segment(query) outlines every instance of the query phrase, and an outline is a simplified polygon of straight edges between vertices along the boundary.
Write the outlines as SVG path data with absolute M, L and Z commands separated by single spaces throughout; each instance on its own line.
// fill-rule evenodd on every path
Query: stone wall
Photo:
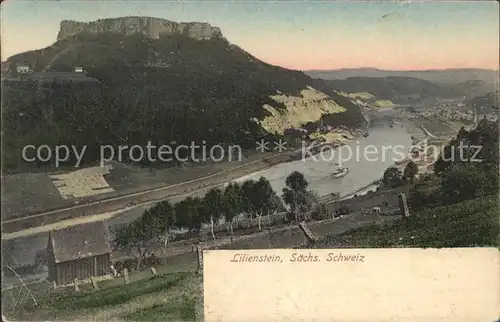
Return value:
M 220 28 L 214 27 L 207 23 L 197 22 L 181 22 L 179 23 L 159 18 L 147 17 L 122 17 L 120 18 L 102 19 L 91 22 L 83 22 L 63 20 L 60 24 L 60 29 L 57 40 L 60 40 L 74 35 L 81 32 L 99 33 L 112 32 L 121 33 L 127 35 L 137 33 L 141 33 L 151 38 L 156 39 L 163 35 L 181 34 L 198 40 L 214 38 L 222 38 L 222 34 Z

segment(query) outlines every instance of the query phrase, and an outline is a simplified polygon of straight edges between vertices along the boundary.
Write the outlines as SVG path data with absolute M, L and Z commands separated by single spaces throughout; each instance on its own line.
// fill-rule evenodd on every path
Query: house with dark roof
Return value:
M 49 231 L 48 243 L 47 246 L 48 260 L 49 280 L 53 281 L 58 285 L 65 285 L 73 283 L 75 278 L 81 281 L 87 281 L 92 277 L 108 277 L 111 273 L 111 255 L 112 249 L 110 241 L 110 234 L 107 226 L 105 222 L 93 222 Z

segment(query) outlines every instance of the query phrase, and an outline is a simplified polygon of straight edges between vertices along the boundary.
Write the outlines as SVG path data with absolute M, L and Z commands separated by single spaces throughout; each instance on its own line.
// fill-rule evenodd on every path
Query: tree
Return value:
M 286 211 L 286 209 L 282 199 L 274 190 L 272 195 L 269 201 L 269 206 L 267 211 L 268 217 L 268 222 L 271 223 L 270 216 L 271 212 L 272 213 L 276 215 L 277 213 Z
M 215 240 L 214 225 L 215 220 L 218 222 L 221 216 L 222 210 L 223 212 L 222 205 L 222 193 L 220 189 L 212 189 L 203 197 L 203 212 L 204 216 L 208 217 L 210 224 L 210 228 L 213 240 Z
M 283 190 L 283 199 L 286 204 L 290 207 L 291 212 L 294 217 L 297 222 L 299 218 L 299 212 L 303 211 L 307 208 L 308 200 L 308 190 L 307 192 L 308 183 L 304 177 L 302 173 L 295 171 L 289 175 L 286 179 L 286 186 Z
M 256 182 L 251 190 L 251 194 L 250 198 L 253 212 L 257 215 L 258 220 L 259 232 L 261 229 L 261 222 L 262 214 L 267 211 L 267 212 L 271 211 L 272 199 L 273 195 L 275 194 L 269 181 L 265 177 L 260 177 L 259 181 Z
M 160 223 L 157 216 L 151 209 L 147 209 L 142 216 L 138 218 L 128 225 L 124 225 L 116 229 L 114 242 L 117 248 L 125 251 L 137 259 L 136 269 L 140 269 L 142 261 L 154 245 L 159 235 L 160 235 L 164 232 L 164 228 Z
M 236 183 L 230 183 L 226 188 L 222 197 L 222 202 L 224 213 L 225 220 L 229 225 L 231 236 L 233 233 L 233 226 L 234 220 L 242 211 L 242 203 L 240 193 L 240 186 Z
M 498 190 L 498 186 L 494 177 L 490 176 L 479 168 L 471 164 L 467 165 L 454 165 L 447 169 L 443 174 L 441 187 L 446 203 L 454 203 L 483 196 L 489 194 Z
M 174 209 L 176 220 L 176 221 L 175 225 L 180 228 L 182 228 L 191 229 L 193 225 L 190 210 L 190 203 L 193 197 L 189 197 L 179 202 L 174 205 Z
M 253 215 L 253 201 L 252 197 L 253 193 L 253 186 L 257 183 L 253 180 L 246 180 L 242 185 L 240 191 L 240 196 L 242 205 L 242 209 L 245 213 L 249 215 L 249 219 L 251 220 Z
M 314 219 L 318 220 L 326 218 L 327 212 L 326 208 L 322 203 L 321 205 L 319 201 L 320 197 L 316 192 L 312 191 L 308 191 L 307 197 L 307 201 L 306 205 L 308 209 L 308 210 L 312 210 L 312 214 L 311 215 Z
M 175 204 L 174 209 L 176 220 L 176 227 L 183 228 L 191 230 L 198 230 L 201 228 L 203 220 L 201 217 L 200 207 L 202 202 L 199 197 L 189 197 Z
M 403 173 L 403 178 L 408 182 L 414 183 L 413 182 L 415 177 L 418 173 L 418 168 L 416 164 L 412 161 L 410 161 L 406 166 Z
M 435 164 L 434 171 L 436 175 L 440 176 L 449 168 L 453 165 L 460 165 L 472 164 L 477 167 L 482 167 L 492 175 L 498 176 L 498 162 L 499 158 L 498 139 L 498 122 L 493 122 L 483 119 L 479 123 L 476 129 L 470 131 L 460 130 L 456 138 L 451 141 L 444 149 L 444 153 L 439 158 Z
M 444 152 L 434 165 L 434 176 L 428 176 L 426 180 L 421 180 L 414 188 L 410 195 L 410 200 L 413 208 L 418 209 L 426 208 L 438 205 L 450 204 L 497 193 L 499 185 L 498 156 L 498 122 L 490 122 L 486 120 L 481 120 L 476 128 L 467 132 L 462 128 L 454 139 L 445 147 Z
M 176 219 L 173 207 L 168 200 L 156 203 L 153 207 L 148 209 L 138 218 L 128 225 L 123 225 L 115 231 L 115 243 L 117 247 L 133 255 L 137 260 L 137 269 L 140 269 L 141 262 L 150 251 L 159 238 L 163 238 L 166 246 L 170 238 L 171 231 L 176 225 Z
M 469 133 L 470 132 L 467 132 L 463 126 L 462 126 L 457 134 L 457 138 L 459 139 L 463 139 L 467 137 Z
M 193 229 L 200 230 L 202 226 L 204 219 L 202 210 L 203 200 L 199 197 L 195 197 L 193 198 L 189 197 L 188 200 L 188 210 L 190 215 L 192 226 Z
M 157 217 L 159 227 L 163 230 L 162 233 L 164 240 L 165 246 L 167 245 L 169 240 L 171 237 L 171 230 L 175 227 L 177 222 L 173 206 L 172 206 L 168 200 L 166 200 L 157 203 L 151 210 L 152 214 Z
M 401 186 L 402 182 L 402 177 L 400 171 L 395 167 L 389 167 L 384 173 L 382 181 L 384 187 L 391 188 L 395 188 Z

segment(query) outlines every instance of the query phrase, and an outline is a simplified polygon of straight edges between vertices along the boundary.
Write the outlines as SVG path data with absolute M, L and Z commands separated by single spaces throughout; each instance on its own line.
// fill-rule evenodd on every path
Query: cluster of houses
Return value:
M 416 119 L 420 117 L 429 117 L 433 115 L 434 114 L 430 111 L 422 111 L 420 112 L 414 112 L 410 113 L 407 117 L 409 119 Z
M 475 117 L 474 112 L 468 108 L 467 109 L 466 105 L 461 101 L 452 100 L 454 101 L 437 103 L 430 107 L 428 106 L 412 107 L 411 112 L 407 117 L 410 119 L 415 119 L 421 117 L 427 117 L 439 116 L 447 118 L 451 120 L 458 121 L 473 121 Z

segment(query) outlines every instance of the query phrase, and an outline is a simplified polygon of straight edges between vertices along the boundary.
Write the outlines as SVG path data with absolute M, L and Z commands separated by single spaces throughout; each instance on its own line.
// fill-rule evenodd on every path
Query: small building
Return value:
M 74 67 L 74 72 L 81 73 L 83 72 L 83 67 Z
M 105 222 L 101 221 L 99 222 L 93 222 L 49 231 L 47 249 L 49 280 L 53 281 L 58 285 L 65 285 L 73 283 L 76 277 L 80 281 L 86 281 L 92 277 L 102 277 L 111 275 L 111 254 L 112 250 L 109 231 Z
M 30 67 L 26 65 L 18 65 L 16 68 L 17 72 L 22 74 L 27 73 L 31 73 L 32 71 Z

